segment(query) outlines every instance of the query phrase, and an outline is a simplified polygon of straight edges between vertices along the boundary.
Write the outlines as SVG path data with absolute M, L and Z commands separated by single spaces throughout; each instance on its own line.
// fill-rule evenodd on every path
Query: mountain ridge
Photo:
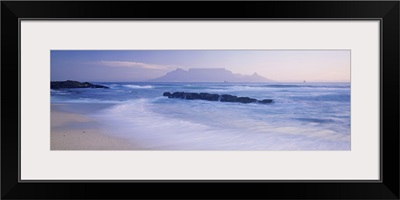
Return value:
M 257 74 L 256 72 L 251 75 L 236 74 L 224 68 L 191 68 L 187 70 L 182 69 L 178 67 L 176 70 L 166 73 L 165 75 L 158 78 L 147 80 L 149 82 L 270 82 L 274 81 Z

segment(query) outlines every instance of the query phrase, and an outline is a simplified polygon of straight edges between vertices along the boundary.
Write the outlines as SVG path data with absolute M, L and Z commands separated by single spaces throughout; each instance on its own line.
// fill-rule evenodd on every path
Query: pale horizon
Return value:
M 278 82 L 350 82 L 350 50 L 53 50 L 51 53 L 51 81 L 61 81 L 70 80 L 96 82 L 143 82 L 160 77 L 179 68 L 185 70 L 197 68 L 223 68 L 230 71 L 235 74 L 247 75 L 251 75 L 255 73 L 268 79 Z

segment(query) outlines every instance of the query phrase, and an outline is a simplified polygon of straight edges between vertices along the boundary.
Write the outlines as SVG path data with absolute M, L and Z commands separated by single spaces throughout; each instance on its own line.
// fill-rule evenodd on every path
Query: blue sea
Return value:
M 103 83 L 94 83 L 110 87 L 110 89 L 96 89 L 92 88 L 51 90 L 51 103 L 77 103 L 90 106 L 92 104 L 110 104 L 111 106 L 85 114 L 97 120 L 103 129 L 107 129 L 110 134 L 130 140 L 149 150 L 347 150 L 351 150 L 350 117 L 350 83 L 200 83 L 167 83 L 129 82 Z M 273 99 L 274 103 L 270 104 L 218 102 L 212 101 L 175 99 L 162 96 L 163 92 L 177 92 L 175 91 L 220 94 L 226 94 L 259 99 Z

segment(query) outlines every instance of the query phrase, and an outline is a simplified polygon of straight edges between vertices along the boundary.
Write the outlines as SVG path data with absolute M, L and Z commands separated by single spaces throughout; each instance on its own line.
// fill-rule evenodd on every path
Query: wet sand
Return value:
M 51 150 L 140 150 L 141 148 L 132 141 L 114 136 L 111 133 L 101 129 L 99 122 L 94 119 L 84 114 L 99 109 L 104 108 L 111 105 L 104 105 L 96 104 L 92 105 L 88 104 L 52 104 L 51 107 Z

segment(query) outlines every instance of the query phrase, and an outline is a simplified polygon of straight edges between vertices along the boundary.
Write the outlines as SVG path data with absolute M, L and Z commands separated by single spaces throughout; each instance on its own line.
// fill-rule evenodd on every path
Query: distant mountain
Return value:
M 155 79 L 149 80 L 147 81 L 154 82 L 268 82 L 273 81 L 255 73 L 253 75 L 249 75 L 235 74 L 230 71 L 223 68 L 192 68 L 187 71 L 179 68 L 175 70 L 170 72 L 169 72 L 163 76 Z

